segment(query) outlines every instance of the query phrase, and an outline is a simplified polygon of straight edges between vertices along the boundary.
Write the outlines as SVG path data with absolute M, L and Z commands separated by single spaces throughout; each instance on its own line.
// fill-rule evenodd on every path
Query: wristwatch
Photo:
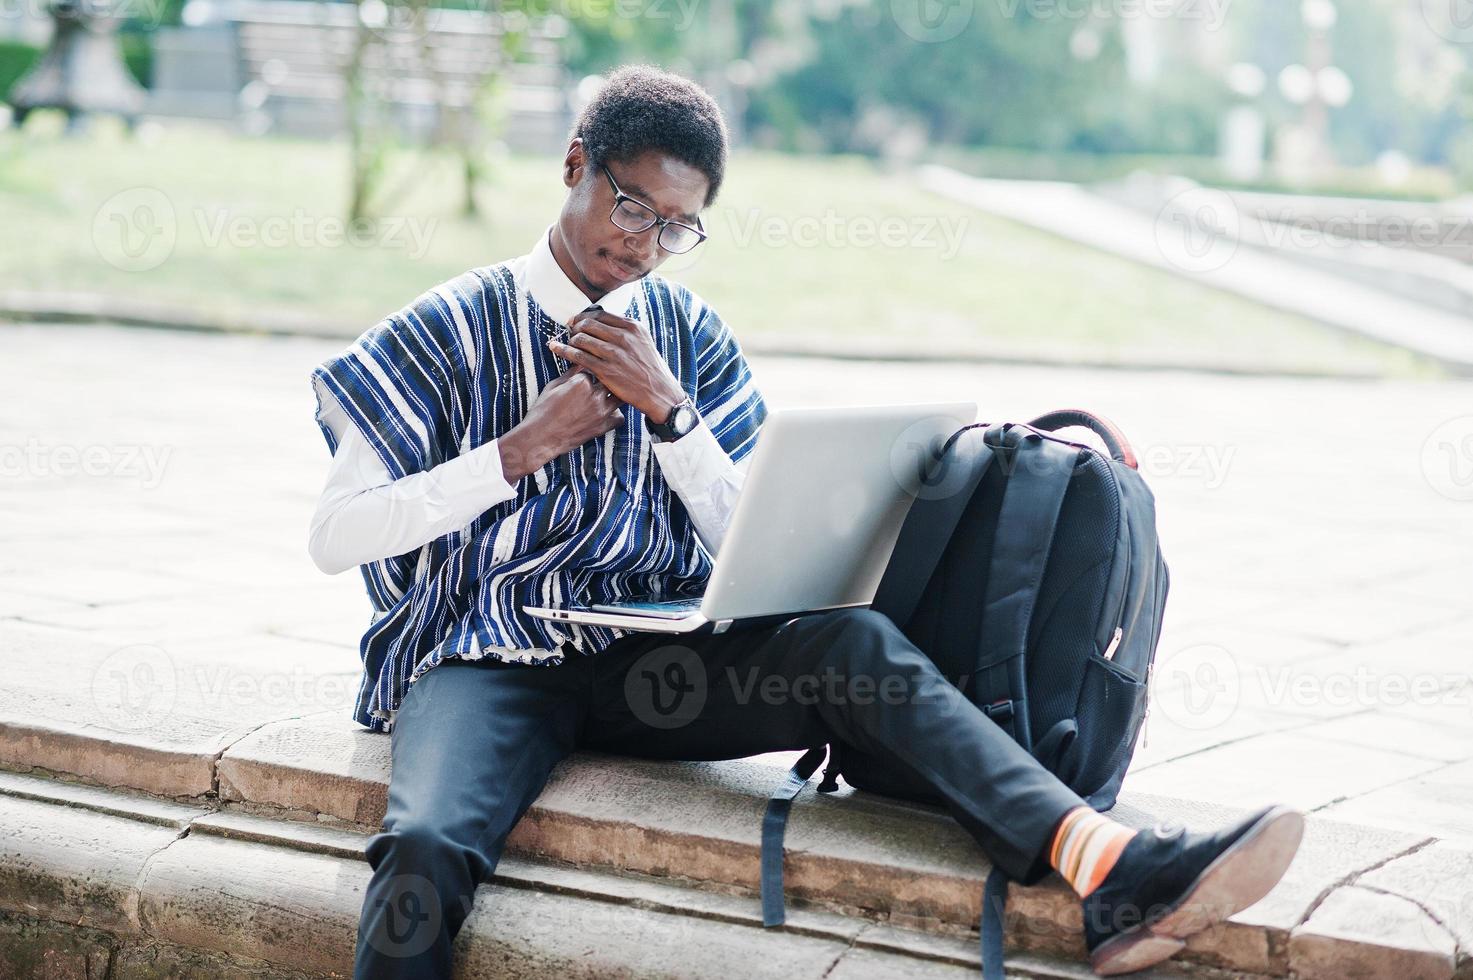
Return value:
M 700 419 L 693 401 L 687 396 L 685 400 L 673 407 L 667 418 L 659 423 L 646 416 L 647 429 L 660 441 L 667 442 L 675 441 L 695 428 Z

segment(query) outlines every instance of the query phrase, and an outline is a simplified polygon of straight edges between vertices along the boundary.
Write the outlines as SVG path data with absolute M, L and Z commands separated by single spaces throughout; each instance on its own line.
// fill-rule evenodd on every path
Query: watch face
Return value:
M 684 434 L 693 429 L 696 423 L 696 414 L 693 408 L 686 406 L 682 406 L 677 409 L 672 426 L 679 434 Z

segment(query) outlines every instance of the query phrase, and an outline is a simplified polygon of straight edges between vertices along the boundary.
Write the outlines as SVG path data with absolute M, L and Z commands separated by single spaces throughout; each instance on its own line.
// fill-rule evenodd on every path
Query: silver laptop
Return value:
M 526 613 L 544 619 L 649 632 L 687 633 L 712 624 L 714 633 L 724 632 L 733 622 L 870 604 L 910 506 L 920 490 L 924 470 L 955 430 L 976 419 L 976 403 L 935 404 L 774 410 L 764 421 L 733 517 L 717 555 L 702 598 L 667 600 L 655 597 L 604 604 L 551 607 L 524 606 Z

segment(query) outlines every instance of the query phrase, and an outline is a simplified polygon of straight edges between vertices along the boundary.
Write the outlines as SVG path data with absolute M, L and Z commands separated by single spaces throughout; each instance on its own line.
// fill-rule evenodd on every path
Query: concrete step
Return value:
M 22 723 L 0 724 L 0 764 L 32 773 L 0 772 L 0 824 L 8 831 L 0 861 L 0 909 L 123 936 L 258 957 L 299 969 L 331 971 L 349 955 L 367 869 L 360 843 L 382 820 L 389 774 L 389 738 L 362 729 L 336 711 L 260 723 L 219 749 L 137 735 L 125 741 Z M 762 931 L 757 893 L 761 813 L 793 753 L 716 763 L 677 763 L 583 754 L 567 758 L 509 839 L 507 864 L 476 908 L 503 908 L 509 887 L 544 895 L 554 920 L 565 902 L 598 902 L 644 913 L 742 928 L 745 942 L 776 950 L 777 936 L 803 935 L 806 921 L 831 923 L 808 938 L 817 943 L 848 943 L 860 929 L 868 942 L 895 929 L 910 942 L 947 944 L 952 953 L 919 957 L 960 969 L 972 963 L 986 859 L 979 846 L 942 810 L 843 789 L 823 796 L 806 789 L 793 808 L 784 870 L 793 923 L 782 932 Z M 1473 853 L 1448 841 L 1314 818 L 1295 863 L 1269 897 L 1193 938 L 1173 966 L 1241 975 L 1468 977 L 1473 946 Z M 1079 904 L 1056 877 L 1036 887 L 1010 890 L 1009 950 L 1082 963 Z M 1113 815 L 1138 827 L 1169 816 L 1196 828 L 1220 825 L 1236 815 L 1232 809 L 1126 792 Z M 531 947 L 486 921 L 505 956 L 533 956 Z M 660 948 L 649 938 L 619 949 L 632 955 Z M 808 964 L 805 942 L 778 957 Z M 528 942 L 564 941 L 526 925 Z M 556 883 L 549 868 L 577 878 L 577 888 Z M 902 953 L 876 948 L 855 959 Z
M 0 974 L 9 977 L 316 977 L 350 975 L 358 916 L 370 871 L 363 855 L 366 831 L 172 803 L 40 777 L 6 775 L 0 793 L 0 824 L 7 828 L 0 874 Z M 647 876 L 613 873 L 508 855 L 491 883 L 483 885 L 456 944 L 456 977 L 803 977 L 955 979 L 976 974 L 974 939 L 912 930 L 830 911 L 798 908 L 781 929 L 763 930 L 759 908 L 748 897 Z M 1040 956 L 1018 955 L 1009 963 L 1012 976 L 1083 978 L 1089 971 Z

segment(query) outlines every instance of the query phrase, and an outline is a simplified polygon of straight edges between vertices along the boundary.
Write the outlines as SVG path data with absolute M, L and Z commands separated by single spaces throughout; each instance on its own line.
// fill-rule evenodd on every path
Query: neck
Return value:
M 596 301 L 604 294 L 587 282 L 572 260 L 561 235 L 560 226 L 554 225 L 549 234 L 549 245 L 554 258 L 561 269 L 571 282 L 573 282 L 590 301 Z

